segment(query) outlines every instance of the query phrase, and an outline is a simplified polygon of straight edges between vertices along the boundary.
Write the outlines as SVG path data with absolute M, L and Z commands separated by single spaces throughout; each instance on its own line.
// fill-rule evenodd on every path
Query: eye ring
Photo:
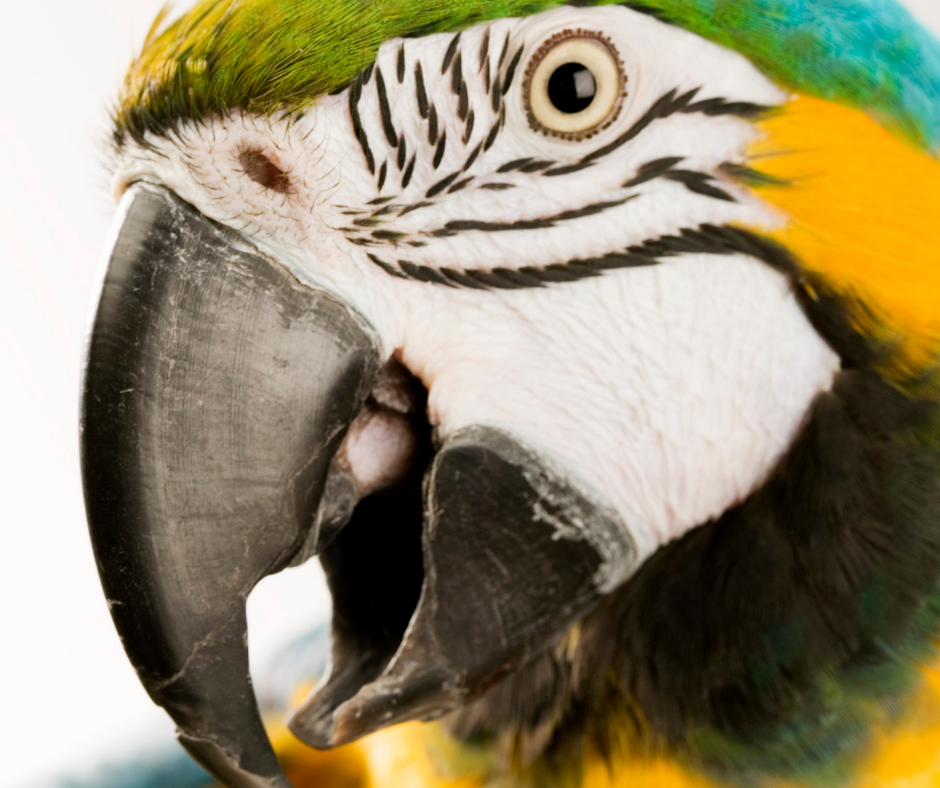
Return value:
M 527 65 L 523 86 L 526 115 L 531 128 L 548 136 L 577 141 L 590 138 L 614 122 L 619 114 L 626 92 L 627 79 L 622 62 L 614 45 L 600 32 L 568 29 L 555 34 L 538 48 Z

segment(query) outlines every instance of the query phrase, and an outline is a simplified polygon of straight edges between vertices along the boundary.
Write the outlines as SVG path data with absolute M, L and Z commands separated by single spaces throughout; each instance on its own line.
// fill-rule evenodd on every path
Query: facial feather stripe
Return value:
M 551 160 L 518 159 L 501 165 L 496 171 L 502 173 L 518 170 L 529 173 L 540 171 L 549 176 L 560 176 L 584 170 L 636 138 L 651 124 L 676 114 L 702 114 L 708 117 L 731 115 L 748 119 L 757 119 L 773 108 L 744 101 L 737 101 L 718 97 L 695 101 L 700 88 L 680 93 L 676 88 L 666 93 L 636 122 L 614 140 L 585 154 L 576 162 L 563 165 Z M 376 175 L 376 159 L 361 117 L 359 105 L 365 89 L 375 76 L 374 82 L 385 140 L 393 148 L 398 148 L 397 167 L 402 172 L 401 188 L 407 188 L 414 166 L 415 156 L 406 165 L 408 142 L 395 126 L 382 70 L 371 64 L 353 80 L 349 90 L 349 110 L 355 136 L 361 148 L 370 172 Z M 506 116 L 502 102 L 516 75 L 524 47 L 518 47 L 502 74 L 489 79 L 489 28 L 487 28 L 479 54 L 484 80 L 492 101 L 492 112 L 499 115 L 483 141 L 474 148 L 461 168 L 440 180 L 429 189 L 426 197 L 431 198 L 453 185 L 460 175 L 471 167 L 479 155 L 492 147 L 505 123 Z M 442 76 L 451 71 L 451 89 L 459 96 L 458 115 L 465 124 L 462 142 L 466 146 L 472 137 L 475 115 L 469 104 L 467 84 L 462 73 L 461 35 L 456 34 L 446 50 L 440 67 Z M 416 61 L 413 74 L 415 105 L 421 117 L 428 121 L 428 144 L 434 147 L 433 166 L 437 170 L 445 151 L 447 134 L 437 137 L 437 109 L 428 99 L 421 61 Z M 405 83 L 405 49 L 400 47 L 397 59 L 398 83 Z M 507 34 L 495 69 L 501 69 L 510 45 L 510 38 Z M 379 192 L 385 186 L 388 170 L 387 166 L 378 168 Z M 460 188 L 468 186 L 472 179 L 460 182 Z M 671 178 L 678 180 L 682 177 L 674 173 Z M 419 139 L 415 147 L 422 149 Z
M 794 279 L 799 277 L 797 265 L 786 248 L 770 239 L 753 232 L 728 225 L 720 226 L 706 224 L 695 228 L 685 228 L 677 234 L 663 236 L 597 257 L 579 258 L 543 266 L 527 266 L 519 268 L 466 269 L 436 268 L 400 259 L 393 264 L 370 252 L 366 254 L 374 264 L 393 277 L 452 287 L 465 287 L 475 289 L 518 289 L 538 287 L 556 283 L 567 283 L 599 276 L 609 271 L 655 265 L 667 258 L 690 254 L 707 254 L 711 255 L 744 254 L 762 261 Z
M 473 232 L 496 233 L 548 229 L 565 222 L 601 214 L 643 196 L 638 187 L 660 178 L 678 183 L 694 195 L 732 203 L 736 198 L 718 185 L 714 174 L 679 167 L 683 156 L 660 157 L 641 166 L 620 186 L 631 191 L 621 197 L 598 201 L 567 210 L 526 219 L 503 221 L 456 218 L 409 233 L 397 229 L 394 220 L 416 211 L 437 206 L 436 198 L 471 187 L 498 190 L 515 189 L 515 184 L 494 177 L 518 173 L 557 178 L 593 167 L 647 131 L 654 123 L 677 114 L 700 114 L 710 119 L 728 115 L 754 120 L 773 108 L 751 102 L 718 97 L 697 100 L 701 87 L 681 92 L 674 88 L 661 95 L 635 122 L 608 144 L 591 149 L 572 162 L 526 156 L 490 166 L 483 172 L 472 172 L 479 155 L 494 145 L 506 121 L 505 107 L 496 102 L 494 111 L 498 113 L 490 131 L 471 150 L 461 166 L 434 182 L 416 202 L 397 195 L 380 196 L 391 181 L 390 171 L 397 163 L 402 191 L 409 185 L 418 158 L 430 160 L 434 170 L 440 165 L 447 134 L 437 135 L 437 110 L 428 93 L 423 73 L 439 71 L 456 95 L 467 90 L 462 68 L 465 54 L 468 62 L 482 62 L 478 73 L 489 74 L 490 28 L 486 28 L 478 54 L 461 49 L 461 34 L 453 36 L 439 63 L 417 60 L 409 71 L 404 46 L 398 49 L 395 61 L 396 78 L 413 96 L 414 106 L 405 100 L 405 112 L 416 109 L 427 125 L 427 139 L 411 131 L 411 145 L 403 123 L 398 125 L 388 98 L 381 67 L 371 65 L 354 80 L 347 97 L 354 133 L 380 195 L 370 202 L 374 210 L 352 209 L 343 212 L 354 219 L 342 231 L 349 242 L 366 248 L 383 246 L 421 248 L 436 240 Z M 604 271 L 656 262 L 650 251 L 669 243 L 657 238 L 648 249 L 643 244 L 586 261 L 581 259 L 522 269 L 499 266 L 485 270 L 423 265 L 407 259 L 390 260 L 385 253 L 370 254 L 368 259 L 393 276 L 449 286 L 504 288 L 538 287 L 548 282 L 576 281 Z M 511 84 L 521 47 L 510 57 L 510 37 L 504 38 L 499 59 L 510 64 L 501 75 L 499 60 L 495 65 L 496 78 L 482 80 L 491 84 L 491 94 L 501 100 L 504 89 Z M 369 124 L 379 139 L 370 140 L 359 109 L 366 91 L 373 91 L 378 116 Z M 719 252 L 712 243 L 697 243 L 687 250 Z M 388 150 L 388 158 L 378 167 L 374 150 Z M 672 243 L 671 250 L 689 247 L 690 235 L 684 236 L 682 244 Z M 735 244 L 721 251 L 735 251 Z M 693 225 L 685 233 L 698 232 Z M 462 143 L 466 147 L 469 140 L 466 134 Z M 472 120 L 472 108 L 465 115 Z

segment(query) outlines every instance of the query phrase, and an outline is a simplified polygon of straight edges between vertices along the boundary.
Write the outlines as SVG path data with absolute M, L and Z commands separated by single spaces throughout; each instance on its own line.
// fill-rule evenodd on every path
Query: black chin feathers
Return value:
M 929 610 L 940 572 L 940 487 L 936 457 L 918 448 L 913 434 L 924 411 L 871 372 L 845 371 L 837 379 L 832 391 L 820 395 L 805 427 L 780 467 L 760 490 L 737 507 L 659 551 L 630 583 L 606 600 L 584 626 L 579 669 L 581 690 L 589 705 L 633 698 L 654 733 L 671 743 L 686 743 L 696 728 L 710 729 L 737 744 L 751 746 L 764 762 L 779 748 L 779 758 L 801 769 L 833 753 L 813 751 L 821 741 L 838 751 L 840 737 L 851 745 L 857 732 L 837 728 L 866 721 L 856 703 L 865 696 L 875 698 L 915 645 L 932 633 L 920 627 L 936 618 Z

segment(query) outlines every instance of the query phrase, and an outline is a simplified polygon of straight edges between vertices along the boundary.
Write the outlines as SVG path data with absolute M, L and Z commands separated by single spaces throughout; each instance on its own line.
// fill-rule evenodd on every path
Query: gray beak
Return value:
M 473 698 L 549 647 L 636 568 L 637 552 L 622 521 L 547 459 L 509 434 L 486 426 L 467 427 L 433 448 L 424 417 L 414 419 L 422 448 L 405 481 L 358 501 L 330 461 L 370 394 L 381 364 L 378 339 L 362 318 L 335 297 L 302 285 L 273 261 L 163 188 L 137 185 L 125 195 L 86 355 L 82 408 L 82 461 L 87 514 L 102 584 L 126 651 L 149 695 L 176 720 L 182 744 L 228 788 L 289 788 L 261 723 L 247 665 L 245 599 L 263 577 L 319 553 L 334 597 L 332 671 L 289 721 L 294 733 L 316 747 L 333 747 L 402 720 L 436 718 Z
M 311 532 L 331 458 L 366 397 L 379 364 L 376 339 L 362 320 L 335 298 L 302 286 L 287 272 L 162 188 L 135 186 L 125 195 L 85 359 L 81 452 L 88 522 L 105 594 L 128 656 L 151 697 L 176 720 L 183 745 L 208 769 L 231 787 L 288 786 L 264 732 L 248 672 L 245 599 L 260 579 L 285 567 L 302 550 L 315 552 L 323 535 Z

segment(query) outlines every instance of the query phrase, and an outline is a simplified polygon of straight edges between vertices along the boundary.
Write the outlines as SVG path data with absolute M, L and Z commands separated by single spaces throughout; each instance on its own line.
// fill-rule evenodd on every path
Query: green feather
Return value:
M 303 111 L 317 96 L 337 90 L 373 61 L 380 45 L 391 38 L 459 30 L 486 20 L 533 14 L 565 4 L 558 0 L 247 0 L 204 0 L 164 30 L 150 34 L 139 58 L 131 67 L 115 116 L 118 145 L 129 135 L 142 143 L 146 133 L 165 134 L 182 120 L 196 120 L 237 109 L 266 114 Z M 894 0 L 647 0 L 619 3 L 615 0 L 579 0 L 581 5 L 627 5 L 651 12 L 747 56 L 772 79 L 790 89 L 864 109 L 894 131 L 933 151 L 940 147 L 940 44 Z

